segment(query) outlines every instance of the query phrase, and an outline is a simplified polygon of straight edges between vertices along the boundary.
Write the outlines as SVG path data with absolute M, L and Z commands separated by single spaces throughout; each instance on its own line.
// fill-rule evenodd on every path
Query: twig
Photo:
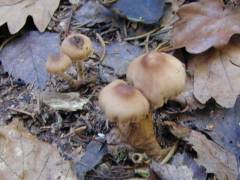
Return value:
M 178 146 L 178 142 L 179 144 L 178 140 L 172 147 L 170 151 L 169 152 L 161 162 L 162 165 L 167 163 L 171 158 L 175 152 Z
M 168 42 L 162 42 L 158 44 L 158 46 L 153 50 L 157 51 L 161 51 L 162 48 L 166 48 L 166 47 L 168 44 Z
M 101 64 L 105 57 L 106 51 L 106 46 L 104 41 L 102 37 L 99 33 L 96 33 L 96 37 L 97 37 L 102 47 L 102 52 L 100 58 L 100 64 Z
M 0 47 L 0 52 L 4 47 L 4 46 L 14 38 L 18 35 L 14 35 L 10 37 L 3 42 Z
M 145 50 L 147 54 L 149 51 L 149 39 L 151 34 L 149 34 L 146 36 L 145 45 Z
M 127 41 L 129 41 L 143 38 L 149 35 L 151 36 L 151 34 L 155 32 L 161 28 L 159 27 L 157 28 L 156 28 L 148 32 L 137 36 L 125 38 L 124 40 Z
M 111 4 L 116 2 L 118 0 L 103 0 L 102 3 L 102 4 L 106 5 Z
M 86 126 L 82 126 L 77 128 L 65 135 L 62 137 L 65 138 L 71 136 L 71 135 L 83 132 L 85 130 L 86 130 L 87 127 Z
M 35 114 L 31 113 L 27 111 L 15 108 L 11 107 L 10 107 L 6 109 L 8 109 L 8 110 L 17 112 L 23 114 L 30 116 L 34 119 L 35 119 Z

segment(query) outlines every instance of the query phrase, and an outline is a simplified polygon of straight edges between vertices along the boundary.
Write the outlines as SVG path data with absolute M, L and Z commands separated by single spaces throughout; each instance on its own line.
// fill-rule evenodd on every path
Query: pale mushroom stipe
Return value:
M 83 61 L 87 60 L 91 55 L 93 52 L 92 43 L 89 37 L 86 36 L 78 33 L 79 34 L 73 34 L 64 39 L 61 46 L 61 51 L 70 57 L 71 59 L 76 65 L 78 75 L 78 79 L 84 80 L 84 70 Z
M 68 81 L 71 86 L 76 86 L 76 80 L 75 80 L 69 75 L 64 72 L 71 67 L 72 63 L 71 59 L 66 55 L 62 53 L 57 53 L 55 54 L 50 54 L 46 63 L 46 68 L 49 73 L 57 75 L 61 77 L 65 80 Z
M 145 152 L 151 157 L 157 160 L 161 160 L 167 152 L 166 150 L 161 148 L 158 143 L 155 136 L 154 131 L 151 113 L 149 113 L 150 109 L 149 104 L 146 98 L 142 94 L 139 90 L 132 86 L 128 85 L 125 81 L 120 80 L 116 80 L 104 87 L 101 91 L 99 95 L 99 104 L 105 113 L 108 119 L 112 122 L 116 123 L 123 139 L 127 143 L 139 150 Z
M 127 75 L 127 80 L 143 93 L 144 95 L 149 101 L 152 109 L 156 109 L 162 107 L 164 103 L 165 103 L 171 98 L 175 97 L 183 91 L 185 87 L 186 76 L 185 67 L 183 63 L 179 60 L 173 56 L 165 53 L 161 53 L 154 51 L 147 53 L 142 55 L 138 57 L 132 62 L 130 64 L 128 68 Z

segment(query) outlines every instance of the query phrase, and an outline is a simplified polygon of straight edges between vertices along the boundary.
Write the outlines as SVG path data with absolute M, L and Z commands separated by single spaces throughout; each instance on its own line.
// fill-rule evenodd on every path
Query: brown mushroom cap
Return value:
M 115 122 L 117 121 L 128 120 L 130 119 L 134 121 L 138 121 L 139 118 L 148 114 L 149 110 L 149 104 L 146 98 L 142 95 L 140 91 L 133 87 L 129 85 L 124 81 L 120 80 L 116 80 L 111 83 L 103 88 L 101 91 L 99 95 L 99 103 L 101 107 L 104 111 L 109 120 Z
M 82 34 L 73 34 L 64 39 L 61 46 L 61 51 L 67 55 L 74 61 L 81 61 L 85 60 L 91 55 L 93 50 L 92 45 L 90 38 Z
M 151 105 L 154 109 L 162 106 L 168 99 L 176 96 L 182 92 L 185 88 L 185 84 L 186 74 L 184 65 L 178 59 L 171 55 L 165 53 L 161 53 L 154 51 L 149 53 L 142 55 L 137 58 L 129 65 L 127 73 L 127 78 L 129 82 L 133 84 L 136 88 L 140 90 L 149 101 Z
M 62 53 L 57 53 L 55 54 L 50 54 L 48 57 L 48 59 L 46 63 L 46 68 L 49 73 L 58 74 L 64 73 L 64 71 L 66 71 L 72 64 L 71 59 L 66 55 Z

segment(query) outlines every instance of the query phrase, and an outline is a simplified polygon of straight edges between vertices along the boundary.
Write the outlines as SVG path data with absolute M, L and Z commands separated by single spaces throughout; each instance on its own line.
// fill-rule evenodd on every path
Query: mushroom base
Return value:
M 143 117 L 137 121 L 133 119 L 134 120 L 119 121 L 118 123 L 118 127 L 121 134 L 124 142 L 130 145 L 140 151 L 144 152 L 155 160 L 161 160 L 167 155 L 168 151 L 169 150 L 161 148 L 157 141 L 154 131 L 152 119 L 152 114 L 147 114 L 149 115 Z

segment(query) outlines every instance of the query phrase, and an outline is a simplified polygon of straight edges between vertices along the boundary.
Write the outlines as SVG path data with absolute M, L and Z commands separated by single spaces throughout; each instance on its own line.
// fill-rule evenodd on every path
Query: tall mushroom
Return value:
M 61 50 L 62 52 L 69 56 L 76 65 L 78 74 L 78 79 L 84 79 L 84 70 L 83 61 L 84 61 L 90 57 L 93 51 L 92 44 L 90 38 L 82 34 L 78 34 L 80 33 L 76 34 L 73 34 L 64 39 L 63 43 L 62 41 Z
M 183 63 L 173 56 L 165 53 L 161 53 L 154 51 L 147 53 L 138 57 L 129 65 L 127 73 L 127 80 L 131 83 L 144 94 L 144 95 L 149 101 L 153 109 L 161 107 L 168 100 L 176 96 L 182 92 L 185 87 L 186 72 Z
M 72 62 L 70 58 L 66 55 L 62 53 L 57 53 L 55 54 L 50 54 L 46 63 L 46 68 L 49 73 L 54 74 L 55 74 L 61 77 L 65 80 L 68 81 L 71 86 L 76 86 L 77 84 L 76 79 L 75 81 L 72 77 L 65 73 L 65 72 L 72 64 Z
M 109 120 L 116 123 L 118 127 L 124 141 L 132 146 L 137 149 L 145 152 L 150 156 L 157 160 L 161 160 L 167 151 L 161 148 L 158 143 L 155 136 L 153 126 L 151 113 L 150 115 L 149 110 L 149 104 L 146 98 L 142 95 L 140 91 L 133 87 L 128 85 L 127 83 L 121 80 L 116 80 L 111 83 L 102 89 L 99 95 L 99 102 L 100 106 L 104 111 L 106 115 Z

